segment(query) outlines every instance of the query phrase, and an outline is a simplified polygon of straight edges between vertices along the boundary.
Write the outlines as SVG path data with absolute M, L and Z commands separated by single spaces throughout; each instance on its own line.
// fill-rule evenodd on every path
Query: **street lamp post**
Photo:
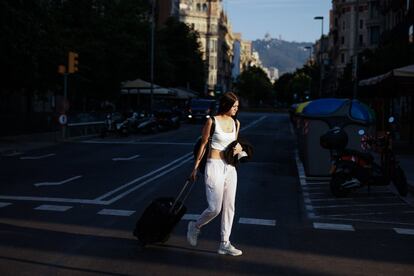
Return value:
M 322 16 L 317 16 L 313 18 L 315 19 L 313 20 L 321 20 L 321 29 L 320 48 L 319 60 L 320 64 L 320 80 L 319 97 L 323 96 L 322 95 L 323 75 L 324 64 L 323 63 L 323 55 L 324 51 L 323 42 L 323 33 L 324 17 Z
M 154 80 L 154 50 L 155 22 L 155 10 L 156 0 L 152 0 L 151 3 L 152 7 L 151 18 L 151 41 L 150 60 L 150 114 L 152 114 L 153 110 L 153 100 Z
M 305 46 L 304 48 L 308 50 L 309 52 L 309 67 L 310 69 L 312 58 L 312 46 Z M 309 96 L 311 96 L 311 84 L 312 78 L 311 80 L 311 75 L 309 77 L 308 88 Z M 311 73 L 311 69 L 308 71 Z

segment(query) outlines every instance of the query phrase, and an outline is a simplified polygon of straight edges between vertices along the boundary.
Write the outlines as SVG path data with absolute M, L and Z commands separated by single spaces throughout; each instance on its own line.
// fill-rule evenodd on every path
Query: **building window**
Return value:
M 363 35 L 359 35 L 359 45 L 362 46 L 363 44 Z
M 343 52 L 341 55 L 341 64 L 344 64 L 345 62 L 345 55 Z
M 196 7 L 197 11 L 201 11 L 201 4 L 199 3 L 197 3 Z
M 207 12 L 208 9 L 207 4 L 203 4 L 203 6 L 202 7 L 204 8 L 202 8 L 203 12 Z
M 360 23 L 359 26 L 360 29 L 363 29 L 363 20 L 360 20 L 359 23 Z
M 380 33 L 380 29 L 379 26 L 375 26 L 370 28 L 370 44 L 373 45 L 377 45 L 379 42 Z
M 344 45 L 345 43 L 345 38 L 343 35 L 341 38 L 341 44 Z

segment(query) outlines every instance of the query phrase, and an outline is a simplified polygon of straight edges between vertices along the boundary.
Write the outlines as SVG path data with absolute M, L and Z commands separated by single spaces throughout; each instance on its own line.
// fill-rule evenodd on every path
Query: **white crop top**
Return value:
M 211 148 L 222 151 L 223 150 L 225 150 L 228 145 L 232 142 L 236 140 L 236 125 L 234 119 L 233 122 L 233 131 L 229 133 L 223 131 L 218 120 L 215 117 L 215 128 L 214 132 L 212 136 L 211 144 Z

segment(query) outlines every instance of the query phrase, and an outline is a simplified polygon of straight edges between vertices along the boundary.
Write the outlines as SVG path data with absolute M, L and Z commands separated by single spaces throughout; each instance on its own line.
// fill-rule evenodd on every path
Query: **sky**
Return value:
M 314 42 L 321 37 L 322 20 L 314 20 L 315 16 L 324 16 L 324 34 L 327 34 L 329 27 L 329 11 L 332 5 L 332 0 L 223 0 L 223 6 L 227 13 L 234 33 L 242 33 L 242 38 L 246 40 L 262 39 L 268 32 L 272 38 L 281 38 L 286 41 L 307 42 Z

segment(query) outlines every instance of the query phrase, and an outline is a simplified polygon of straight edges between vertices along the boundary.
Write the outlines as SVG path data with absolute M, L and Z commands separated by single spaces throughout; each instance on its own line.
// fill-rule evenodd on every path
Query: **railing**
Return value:
M 73 138 L 78 137 L 93 136 L 97 134 L 101 133 L 103 126 L 104 128 L 105 121 L 96 121 L 92 122 L 72 123 L 67 123 L 67 131 L 65 135 L 65 138 Z

